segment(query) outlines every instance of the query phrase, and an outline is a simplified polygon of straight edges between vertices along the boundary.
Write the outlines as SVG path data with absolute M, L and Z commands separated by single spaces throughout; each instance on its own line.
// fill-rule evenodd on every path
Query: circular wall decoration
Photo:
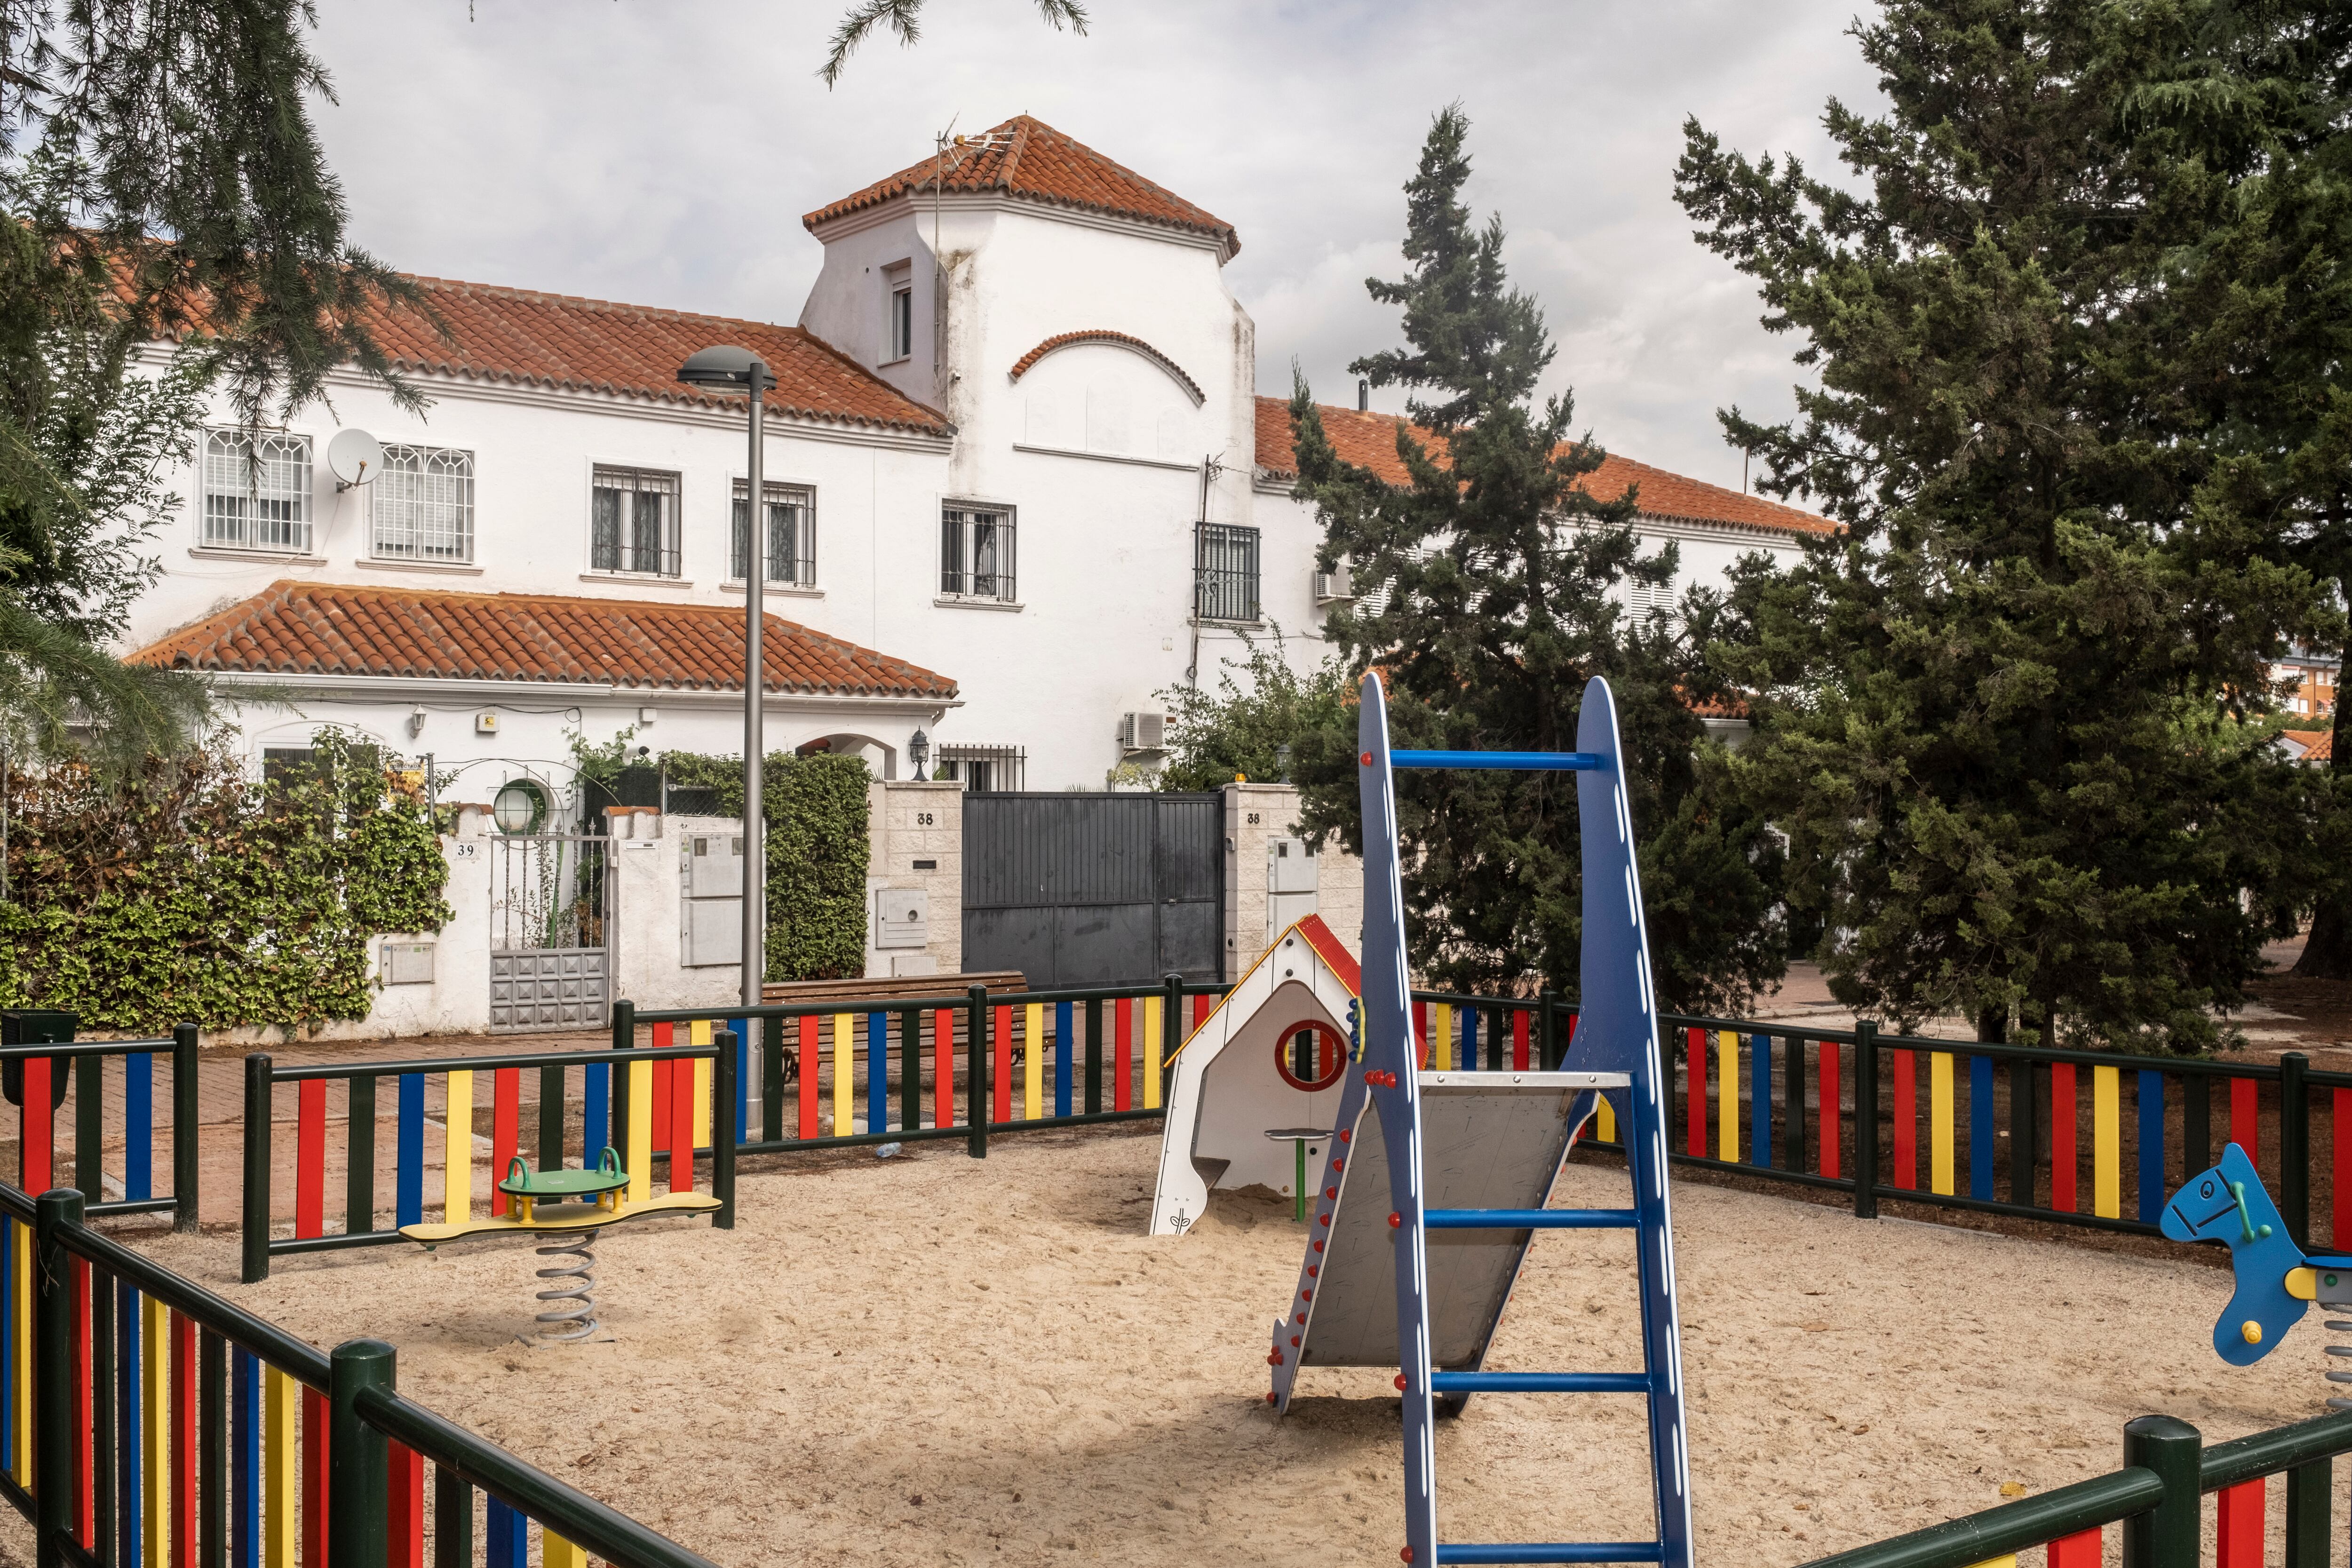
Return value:
M 1346 1038 L 1324 1024 L 1303 1021 L 1281 1031 L 1275 1047 L 1276 1065 L 1284 1081 L 1294 1089 L 1312 1092 L 1330 1088 L 1339 1080 L 1349 1057 Z
M 504 784 L 494 798 L 492 809 L 493 821 L 502 833 L 512 835 L 541 831 L 549 814 L 549 802 L 545 793 L 534 781 L 516 780 Z

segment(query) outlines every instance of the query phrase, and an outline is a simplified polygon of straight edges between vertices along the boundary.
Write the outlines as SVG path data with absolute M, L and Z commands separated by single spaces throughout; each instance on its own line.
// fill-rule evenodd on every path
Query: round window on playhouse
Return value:
M 541 831 L 546 824 L 549 814 L 549 801 L 545 791 L 534 782 L 516 779 L 503 785 L 494 798 L 492 808 L 493 820 L 499 831 L 506 834 L 524 834 Z
M 1328 1089 L 1338 1081 L 1348 1061 L 1345 1038 L 1326 1025 L 1304 1021 L 1283 1031 L 1277 1039 L 1275 1053 L 1277 1068 L 1286 1085 L 1308 1092 Z

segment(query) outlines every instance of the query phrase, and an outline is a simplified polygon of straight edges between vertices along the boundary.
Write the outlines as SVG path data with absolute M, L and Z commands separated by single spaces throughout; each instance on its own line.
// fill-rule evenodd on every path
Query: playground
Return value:
M 871 1563 L 1093 1560 L 1152 1563 L 1393 1562 L 1400 1531 L 1397 1397 L 1374 1370 L 1307 1368 L 1291 1415 L 1277 1425 L 1265 1405 L 1265 1323 L 1297 1268 L 1303 1228 L 1271 1192 L 1223 1193 L 1187 1237 L 1143 1234 L 1159 1143 L 1150 1125 L 1006 1139 L 982 1163 L 943 1143 L 881 1161 L 858 1149 L 743 1177 L 738 1229 L 663 1219 L 611 1231 L 599 1247 L 599 1299 L 610 1342 L 529 1350 L 513 1341 L 527 1317 L 531 1254 L 517 1241 L 362 1250 L 282 1262 L 268 1282 L 238 1287 L 233 1237 L 178 1236 L 154 1245 L 156 1258 L 320 1344 L 365 1331 L 398 1344 L 403 1385 L 459 1421 L 720 1563 L 785 1563 L 818 1552 Z M 1864 1224 L 1833 1208 L 1687 1182 L 1675 1194 L 1698 1554 L 1739 1568 L 1801 1562 L 2113 1469 L 2121 1424 L 2153 1408 L 2181 1415 L 2214 1442 L 2315 1415 L 2325 1339 L 2315 1321 L 2254 1367 L 2222 1368 L 2210 1342 L 2228 1270 L 1891 1219 Z M 1451 1516 L 1504 1539 L 1640 1531 L 1652 1510 L 1639 1399 L 1483 1395 L 1437 1432 Z M 1539 1236 L 1496 1338 L 1491 1366 L 1639 1366 L 1628 1235 Z M 1555 1203 L 1622 1202 L 1622 1164 L 1577 1156 Z

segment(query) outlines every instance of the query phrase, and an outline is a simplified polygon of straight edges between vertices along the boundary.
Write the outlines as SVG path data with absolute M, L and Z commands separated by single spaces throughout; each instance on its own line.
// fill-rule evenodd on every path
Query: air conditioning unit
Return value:
M 1122 716 L 1118 729 L 1118 739 L 1122 746 L 1129 751 L 1158 751 L 1164 748 L 1165 713 L 1152 711 L 1130 711 Z
M 1318 572 L 1312 574 L 1313 597 L 1318 605 L 1350 600 L 1355 597 L 1348 568 L 1342 566 L 1330 572 Z

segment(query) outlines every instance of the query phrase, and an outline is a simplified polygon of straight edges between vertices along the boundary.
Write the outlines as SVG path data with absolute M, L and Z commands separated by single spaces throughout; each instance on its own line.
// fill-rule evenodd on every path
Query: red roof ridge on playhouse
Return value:
M 1244 984 L 1279 951 L 1286 935 L 1298 934 L 1354 997 L 1361 994 L 1361 964 L 1316 913 L 1308 915 L 1278 932 L 1247 970 L 1217 1000 L 1216 1005 L 1187 1032 L 1184 1041 L 1168 1057 L 1171 1061 L 1223 1012 L 1228 1002 L 1242 990 Z

